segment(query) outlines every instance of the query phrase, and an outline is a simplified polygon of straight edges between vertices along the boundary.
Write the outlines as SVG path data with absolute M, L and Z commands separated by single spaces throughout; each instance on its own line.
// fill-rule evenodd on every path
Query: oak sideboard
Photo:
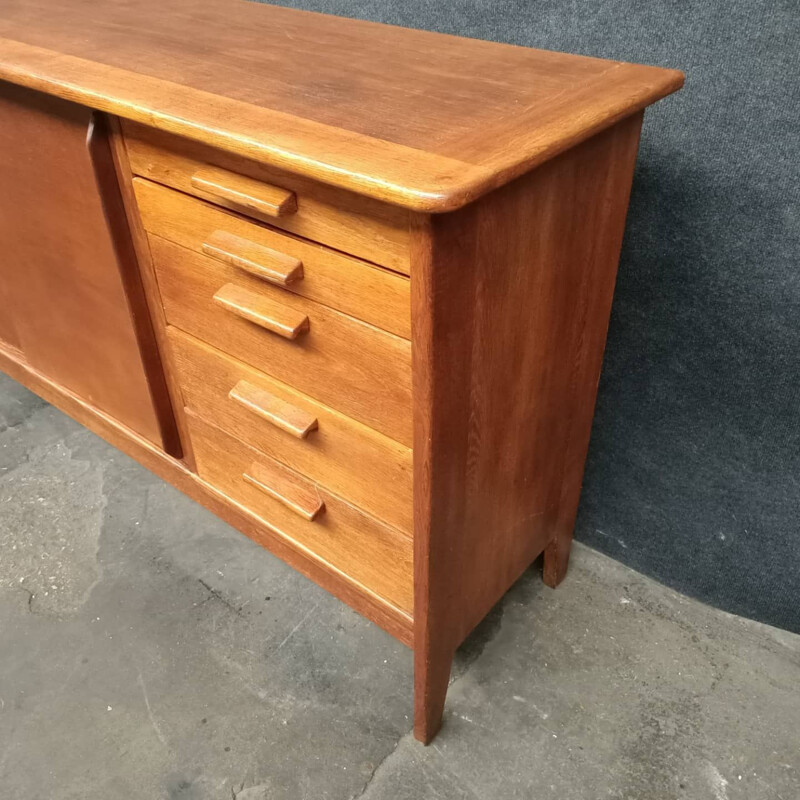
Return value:
M 473 40 L 233 0 L 3 0 L 0 17 L 0 368 L 190 496 L 414 649 L 415 736 L 428 743 L 440 728 L 453 653 L 522 572 L 543 552 L 544 581 L 555 587 L 566 573 L 644 108 L 683 85 L 678 71 Z

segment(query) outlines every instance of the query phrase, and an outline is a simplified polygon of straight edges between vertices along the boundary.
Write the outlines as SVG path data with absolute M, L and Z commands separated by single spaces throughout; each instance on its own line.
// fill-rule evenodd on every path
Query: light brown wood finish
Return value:
M 233 235 L 218 229 L 202 242 L 201 249 L 203 253 L 236 267 L 277 285 L 286 287 L 304 278 L 303 264 L 300 260 Z
M 191 175 L 206 164 L 216 164 L 231 172 L 248 176 L 265 183 L 282 186 L 295 192 L 299 199 L 296 214 L 269 220 L 271 225 L 409 275 L 409 214 L 405 210 L 346 191 L 336 189 L 282 170 L 278 170 L 183 137 L 179 137 L 125 120 L 123 124 L 134 173 L 140 176 L 211 202 L 219 203 L 216 198 L 201 191 L 191 184 Z
M 270 186 L 238 174 L 212 167 L 202 167 L 192 174 L 190 180 L 192 187 L 203 194 L 211 196 L 215 201 L 235 210 L 269 221 L 274 218 L 284 217 L 296 212 L 297 206 L 296 195 L 292 192 L 278 187 Z
M 268 248 L 303 264 L 303 279 L 288 282 L 285 289 L 336 309 L 410 340 L 410 285 L 408 279 L 324 247 L 292 237 L 225 212 L 210 205 L 142 179 L 136 179 L 133 183 L 145 227 L 152 233 L 196 252 L 209 255 L 207 245 L 218 241 L 220 232 L 250 243 L 255 247 Z M 255 261 L 260 257 L 250 248 L 236 249 L 228 240 L 233 256 L 219 260 L 241 268 L 241 260 Z
M 680 87 L 680 72 L 412 31 L 235 0 L 109 0 L 5 0 L 0 11 L 0 79 L 62 98 L 45 100 L 0 83 L 0 244 L 29 271 L 0 268 L 0 312 L 0 367 L 57 404 L 373 619 L 415 649 L 415 734 L 428 742 L 439 726 L 454 650 L 537 555 L 544 551 L 544 580 L 555 586 L 566 572 L 643 107 Z M 83 145 L 91 108 L 123 117 L 108 139 L 96 133 Z M 108 177 L 117 174 L 142 278 L 136 274 L 117 191 Z M 175 411 L 181 441 L 168 444 L 165 382 Z M 160 451 L 160 442 L 184 454 L 186 465 Z
M 179 450 L 174 452 L 170 450 L 170 454 L 182 459 L 186 467 L 193 468 L 194 464 L 187 423 L 184 415 L 183 400 L 167 341 L 165 315 L 152 262 L 147 234 L 142 225 L 133 188 L 133 180 L 126 146 L 123 138 L 119 118 L 108 117 L 110 140 L 119 186 L 145 297 L 149 317 L 164 372 L 164 377 L 177 430 Z
M 312 522 L 325 510 L 325 504 L 317 490 L 316 486 L 272 460 L 263 460 L 255 461 L 242 474 L 243 480 L 281 503 L 307 521 Z
M 267 283 L 220 262 L 151 236 L 151 249 L 168 322 L 371 427 L 407 446 L 411 446 L 411 347 L 409 342 Z M 220 308 L 212 299 L 229 282 L 310 319 L 309 330 L 293 341 L 265 330 Z
M 638 114 L 460 212 L 422 220 L 417 232 L 413 279 L 415 428 L 414 449 L 415 501 L 415 734 L 428 742 L 439 729 L 452 656 L 458 645 L 550 541 L 545 574 L 562 573 L 577 502 L 580 473 L 588 444 L 589 424 L 598 378 L 641 122 Z
M 679 88 L 684 78 L 680 72 L 453 37 L 251 3 L 189 0 L 96 3 L 78 0 L 63 5 L 52 0 L 5 0 L 0 18 L 0 77 L 212 145 L 297 174 L 416 210 L 438 212 L 458 208 Z
M 212 299 L 222 309 L 286 339 L 293 340 L 309 330 L 309 318 L 305 313 L 295 311 L 236 284 L 231 283 L 225 285 L 215 293 Z
M 0 266 L 5 305 L 0 314 L 11 308 L 15 340 L 5 339 L 20 348 L 31 365 L 162 447 L 162 423 L 151 390 L 151 380 L 161 384 L 160 373 L 148 375 L 145 360 L 152 368 L 156 359 L 142 352 L 155 347 L 144 327 L 132 318 L 132 287 L 138 279 L 133 262 L 119 260 L 127 255 L 126 242 L 116 247 L 114 237 L 128 236 L 127 229 L 109 230 L 105 212 L 116 226 L 124 220 L 113 175 L 114 167 L 105 133 L 99 130 L 87 148 L 91 112 L 85 108 L 6 84 L 0 84 L 0 236 L 4 254 Z M 108 197 L 106 210 L 97 185 L 98 178 L 118 197 Z
M 138 265 L 135 247 L 119 182 L 112 124 L 105 114 L 94 112 L 91 118 L 86 143 L 95 173 L 95 179 L 105 219 L 119 267 L 120 275 L 147 380 L 148 389 L 159 427 L 161 445 L 166 452 L 177 457 L 181 457 L 182 449 L 159 350 Z
M 304 439 L 313 431 L 318 429 L 318 419 L 245 380 L 241 380 L 228 392 L 228 397 L 235 402 L 284 431 L 300 439 Z
M 411 615 L 413 610 L 413 590 L 412 544 L 408 538 L 359 510 L 318 485 L 316 489 L 326 510 L 313 521 L 304 520 L 294 511 L 242 476 L 251 473 L 253 463 L 261 464 L 270 475 L 281 468 L 275 462 L 190 413 L 189 419 L 200 477 L 260 518 L 271 528 L 308 554 L 341 573 L 393 605 L 402 613 Z
M 169 328 L 170 349 L 180 377 L 186 404 L 200 416 L 215 421 L 217 425 L 239 439 L 299 472 L 327 486 L 330 490 L 409 535 L 412 530 L 412 454 L 410 449 L 229 356 L 174 328 Z M 247 383 L 287 404 L 310 419 L 318 420 L 318 427 L 301 440 L 256 416 L 242 405 L 231 399 L 231 391 L 243 383 Z
M 18 336 L 13 318 L 13 304 L 11 301 L 11 294 L 6 286 L 6 280 L 4 270 L 0 269 L 0 346 L 5 345 L 5 346 L 19 350 L 20 346 L 20 341 Z
M 0 347 L 0 370 L 8 375 L 125 453 L 193 499 L 366 617 L 408 646 L 412 644 L 412 616 L 323 562 L 307 550 L 266 525 L 257 517 L 229 498 L 216 487 L 203 480 L 180 461 L 169 456 L 142 436 L 63 387 L 55 383 L 26 363 L 18 352 L 8 348 Z

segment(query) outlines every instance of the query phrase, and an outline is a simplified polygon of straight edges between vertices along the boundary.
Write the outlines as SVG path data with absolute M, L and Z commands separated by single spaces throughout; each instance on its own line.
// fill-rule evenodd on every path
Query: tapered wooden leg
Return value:
M 557 516 L 554 524 L 556 535 L 545 549 L 543 563 L 543 582 L 551 588 L 556 588 L 566 577 L 581 491 L 583 472 L 582 460 L 579 469 L 565 472 L 561 489 L 561 499 Z M 585 459 L 585 451 L 588 447 L 588 432 L 581 440 L 577 449 L 577 459 Z M 574 438 L 570 444 L 576 444 Z
M 563 533 L 556 537 L 546 548 L 544 552 L 543 571 L 543 579 L 546 585 L 552 588 L 556 588 L 566 576 L 571 548 L 572 540 L 572 529 L 567 533 Z
M 442 722 L 444 707 L 454 653 L 450 648 L 420 648 L 415 651 L 414 670 L 414 737 L 425 745 L 429 744 L 440 730 Z

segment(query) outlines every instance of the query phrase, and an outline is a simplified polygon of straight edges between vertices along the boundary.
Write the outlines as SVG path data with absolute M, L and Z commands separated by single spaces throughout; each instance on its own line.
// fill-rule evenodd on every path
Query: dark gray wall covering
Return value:
M 722 608 L 800 632 L 800 263 L 800 0 L 717 0 L 501 1 L 431 0 L 306 0 L 283 5 L 505 42 L 679 68 L 687 72 L 686 88 L 647 112 L 577 529 L 577 538 L 678 589 Z

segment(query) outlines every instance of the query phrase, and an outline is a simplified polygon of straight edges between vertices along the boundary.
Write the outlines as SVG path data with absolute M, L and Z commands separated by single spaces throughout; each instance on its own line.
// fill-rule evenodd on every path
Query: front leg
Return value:
M 429 744 L 441 728 L 446 694 L 448 687 L 454 652 L 450 647 L 429 644 L 415 649 L 414 660 L 414 736 L 425 745 Z

